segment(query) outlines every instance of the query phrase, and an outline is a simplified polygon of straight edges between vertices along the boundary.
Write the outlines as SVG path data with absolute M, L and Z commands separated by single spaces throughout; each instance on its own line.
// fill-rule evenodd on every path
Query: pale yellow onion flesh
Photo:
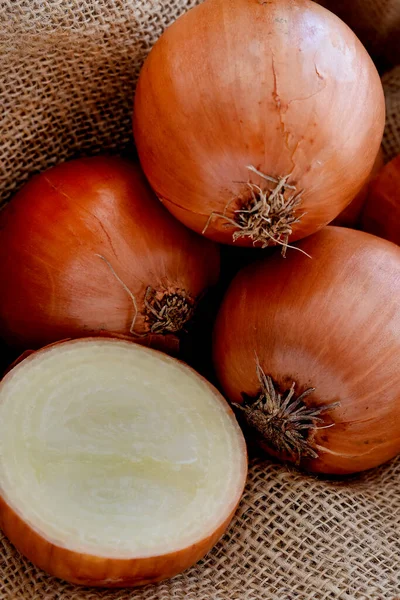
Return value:
M 0 473 L 1 495 L 8 505 L 33 529 L 51 543 L 76 552 L 103 557 L 121 559 L 143 558 L 177 552 L 212 534 L 232 513 L 242 493 L 246 474 L 246 455 L 242 434 L 227 404 L 214 388 L 184 364 L 162 354 L 124 341 L 91 339 L 58 344 L 33 355 L 14 368 L 5 378 L 0 388 Z

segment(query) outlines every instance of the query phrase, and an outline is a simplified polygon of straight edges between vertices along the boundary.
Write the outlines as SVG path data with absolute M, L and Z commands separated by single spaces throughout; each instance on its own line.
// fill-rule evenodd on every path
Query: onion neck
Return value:
M 273 378 L 265 374 L 257 361 L 257 374 L 260 385 L 260 392 L 254 397 L 250 397 L 244 394 L 244 404 L 234 404 L 240 412 L 248 428 L 256 434 L 257 441 L 274 455 L 299 465 L 303 458 L 315 459 L 319 457 L 314 439 L 316 430 L 333 426 L 334 424 L 323 425 L 324 421 L 322 414 L 336 407 L 338 403 L 321 406 L 309 406 L 304 400 L 314 392 L 316 388 L 310 388 L 304 391 L 301 395 L 297 396 L 295 392 L 296 383 L 292 384 L 291 388 L 282 394 Z
M 185 327 L 192 318 L 196 307 L 196 301 L 182 289 L 174 289 L 160 291 L 155 290 L 149 285 L 144 296 L 144 318 L 147 324 L 150 333 L 161 335 L 177 333 L 181 333 L 185 331 Z M 96 254 L 107 266 L 113 276 L 129 296 L 132 302 L 134 311 L 133 317 L 130 329 L 130 333 L 137 338 L 143 338 L 147 336 L 148 332 L 137 332 L 135 329 L 137 319 L 140 314 L 136 297 L 116 272 L 114 268 L 108 260 L 102 255 Z
M 165 334 L 178 333 L 184 331 L 186 326 L 193 316 L 195 308 L 195 301 L 182 290 L 176 290 L 172 292 L 158 292 L 149 286 L 146 292 L 144 302 L 146 314 L 146 318 L 151 333 L 158 334 Z

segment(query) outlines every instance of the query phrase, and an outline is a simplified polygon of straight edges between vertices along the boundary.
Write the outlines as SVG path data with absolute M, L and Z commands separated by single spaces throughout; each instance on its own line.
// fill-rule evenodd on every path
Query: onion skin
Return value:
M 178 551 L 153 557 L 125 559 L 111 558 L 73 551 L 55 544 L 25 522 L 0 494 L 0 527 L 9 540 L 24 556 L 41 569 L 54 576 L 74 584 L 98 587 L 116 588 L 129 587 L 138 587 L 168 579 L 182 572 L 203 558 L 219 540 L 229 525 L 240 501 L 247 474 L 247 452 L 244 438 L 242 438 L 243 462 L 243 487 L 236 497 L 232 498 L 232 509 L 228 516 L 212 533 L 200 541 Z M 228 414 L 235 420 L 232 410 L 214 386 L 186 365 L 186 367 L 204 381 L 213 393 L 225 407 Z M 24 361 L 28 361 L 35 355 L 55 346 L 66 343 L 75 343 L 68 340 L 64 340 L 47 346 L 38 351 L 27 353 L 14 363 L 14 368 Z M 5 378 L 12 375 L 11 369 L 0 383 L 0 388 Z M 89 342 L 97 338 L 85 338 Z
M 336 227 L 329 227 L 299 243 L 298 247 L 311 255 L 312 260 L 293 249 L 285 260 L 278 253 L 241 271 L 230 286 L 217 318 L 214 335 L 214 364 L 224 392 L 230 401 L 243 406 L 243 395 L 256 398 L 260 391 L 260 384 L 256 371 L 256 356 L 265 374 L 270 375 L 283 394 L 295 381 L 297 395 L 312 387 L 316 390 L 303 401 L 308 408 L 326 406 L 331 408 L 322 414 L 322 425 L 332 425 L 325 429 L 311 429 L 309 440 L 318 457 L 301 456 L 300 466 L 307 470 L 330 474 L 348 474 L 368 469 L 386 462 L 400 452 L 400 313 L 397 306 L 400 293 L 400 249 L 393 244 L 362 232 Z M 297 456 L 276 452 L 265 439 L 259 438 L 262 447 L 283 459 L 296 462 Z
M 361 217 L 361 226 L 363 230 L 383 238 L 400 245 L 400 155 L 399 155 L 386 165 L 375 179 L 371 183 L 369 187 L 368 194 Z
M 0 278 L 3 284 L 0 299 L 0 334 L 10 345 L 21 349 L 34 348 L 65 338 L 83 337 L 103 331 L 130 336 L 145 343 L 141 336 L 151 335 L 150 343 L 161 349 L 170 347 L 169 335 L 155 335 L 150 329 L 149 314 L 143 302 L 149 285 L 160 299 L 165 294 L 187 294 L 194 307 L 197 300 L 208 287 L 216 283 L 219 270 L 219 251 L 216 246 L 185 229 L 164 210 L 151 191 L 138 165 L 118 158 L 96 157 L 63 163 L 31 179 L 0 214 Z M 138 314 L 131 333 L 135 311 L 130 293 L 135 296 Z
M 145 337 L 132 340 L 132 337 L 120 334 L 116 334 L 104 331 L 102 331 L 92 337 L 117 339 L 136 343 L 153 349 L 157 349 L 175 358 L 177 358 L 179 354 L 179 339 L 175 336 L 171 335 L 165 336 L 155 336 L 152 334 Z M 38 350 L 27 349 L 9 364 L 2 374 L 1 379 L 15 367 L 31 355 L 36 353 Z M 66 338 L 45 346 L 42 349 L 51 347 L 63 343 L 72 341 L 72 338 Z
M 346 208 L 330 225 L 352 228 L 359 228 L 360 224 L 361 216 L 368 194 L 369 184 L 376 176 L 384 166 L 384 157 L 382 148 L 380 148 L 370 175 L 367 182 L 361 190 L 353 200 Z
M 262 186 L 264 180 L 248 170 L 251 165 L 266 175 L 277 177 L 290 176 L 289 180 L 304 196 L 295 214 L 302 219 L 293 225 L 289 241 L 297 240 L 313 233 L 334 219 L 354 198 L 368 179 L 381 142 L 385 117 L 384 97 L 379 76 L 372 61 L 352 31 L 332 13 L 309 0 L 207 0 L 177 20 L 160 38 L 146 60 L 138 82 L 133 121 L 135 138 L 142 167 L 156 194 L 167 208 L 188 227 L 218 242 L 246 246 L 254 245 L 249 236 L 233 241 L 233 232 L 239 230 L 222 219 L 211 214 L 218 213 L 233 218 L 249 199 L 248 181 Z

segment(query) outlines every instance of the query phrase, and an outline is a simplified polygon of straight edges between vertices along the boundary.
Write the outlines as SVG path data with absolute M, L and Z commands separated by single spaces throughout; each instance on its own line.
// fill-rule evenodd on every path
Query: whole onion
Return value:
M 393 242 L 400 245 L 400 154 L 384 167 L 371 183 L 368 189 L 367 197 L 361 215 L 361 226 L 363 230 Z
M 24 349 L 36 348 L 61 339 L 79 337 L 106 331 L 122 335 L 163 348 L 171 346 L 171 339 L 183 331 L 194 314 L 198 301 L 208 287 L 217 281 L 219 269 L 219 250 L 214 244 L 192 233 L 171 217 L 155 198 L 138 165 L 118 158 L 96 157 L 63 163 L 31 179 L 0 214 L 0 279 L 2 283 L 0 298 L 0 334 L 10 345 Z
M 141 163 L 148 179 L 163 204 L 186 225 L 212 239 L 227 244 L 254 245 L 286 244 L 315 232 L 334 219 L 360 191 L 369 176 L 382 139 L 385 115 L 384 98 L 379 75 L 367 52 L 351 30 L 338 17 L 309 0 L 207 0 L 183 16 L 163 34 L 148 56 L 140 76 L 135 100 L 134 133 Z
M 311 471 L 340 474 L 365 470 L 387 461 L 400 452 L 400 247 L 365 233 L 337 227 L 328 227 L 298 244 L 299 248 L 311 256 L 311 260 L 299 252 L 292 252 L 285 260 L 278 253 L 241 271 L 229 288 L 217 319 L 214 337 L 214 360 L 216 370 L 226 396 L 237 406 L 250 429 L 249 435 L 271 454 L 296 463 Z

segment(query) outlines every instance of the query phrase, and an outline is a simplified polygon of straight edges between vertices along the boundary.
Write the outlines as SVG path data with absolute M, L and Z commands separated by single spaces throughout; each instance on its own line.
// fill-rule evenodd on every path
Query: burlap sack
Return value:
M 351 600 L 393 600 L 400 597 L 400 459 L 369 473 L 343 481 L 326 481 L 307 476 L 265 460 L 253 460 L 246 493 L 230 530 L 203 562 L 169 582 L 137 591 L 99 591 L 72 587 L 45 575 L 20 556 L 4 538 L 0 538 L 0 600 Z M 196 4 L 195 0 L 0 0 L 0 88 L 1 106 L 0 201 L 5 201 L 32 173 L 74 156 L 108 151 L 119 152 L 133 150 L 130 119 L 134 86 L 142 60 L 164 28 L 183 12 Z M 385 143 L 387 156 L 400 152 L 399 101 L 400 74 L 398 70 L 385 79 L 389 112 Z

